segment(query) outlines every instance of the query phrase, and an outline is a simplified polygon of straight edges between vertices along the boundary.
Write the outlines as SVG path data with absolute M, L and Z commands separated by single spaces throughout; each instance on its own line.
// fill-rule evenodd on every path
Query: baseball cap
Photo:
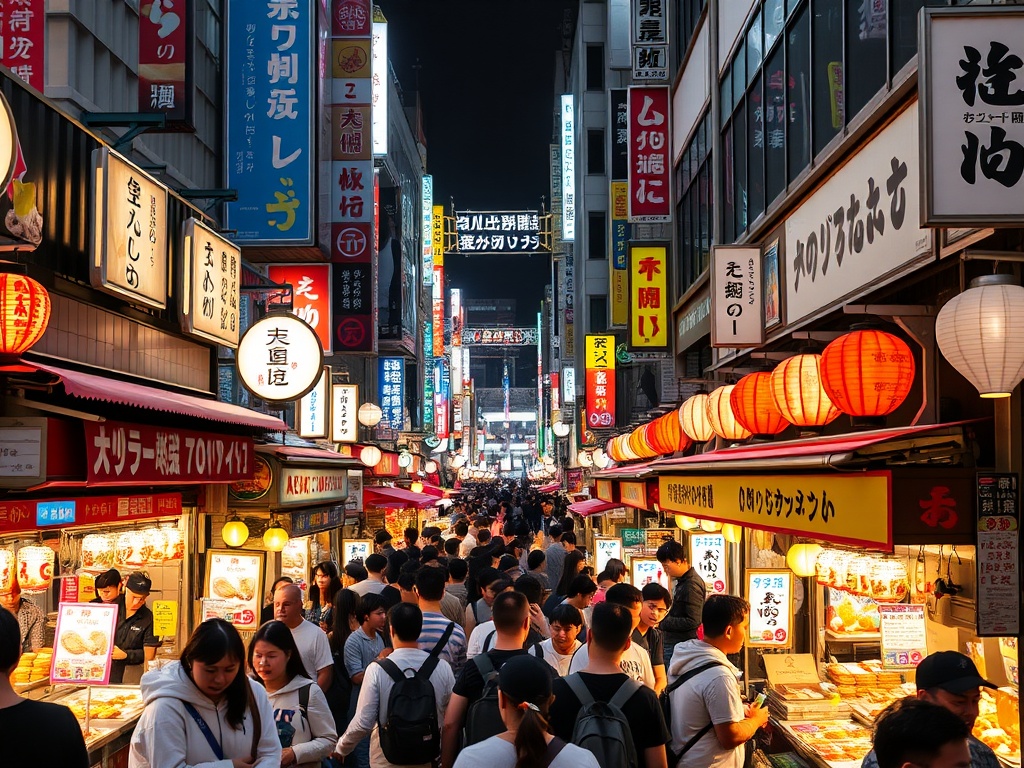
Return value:
M 508 659 L 501 667 L 499 673 L 499 689 L 514 701 L 532 703 L 548 700 L 552 694 L 550 667 L 546 662 L 531 655 L 520 655 Z
M 152 581 L 148 576 L 140 572 L 134 572 L 129 575 L 125 585 L 126 589 L 138 595 L 148 595 L 151 591 Z
M 930 655 L 921 661 L 916 670 L 916 683 L 918 690 L 941 689 L 953 694 L 961 694 L 973 688 L 984 687 L 995 689 L 995 685 L 982 678 L 975 664 L 967 655 L 954 651 L 942 651 Z
M 389 542 L 393 539 L 392 535 L 385 529 L 381 529 L 376 532 L 374 538 L 376 545 L 383 545 Z

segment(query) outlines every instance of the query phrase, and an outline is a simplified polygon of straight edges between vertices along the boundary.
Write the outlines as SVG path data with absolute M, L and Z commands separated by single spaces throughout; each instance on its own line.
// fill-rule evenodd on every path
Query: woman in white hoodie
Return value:
M 249 646 L 248 664 L 257 676 L 257 681 L 264 685 L 269 697 L 283 750 L 281 760 L 281 767 L 317 768 L 322 758 L 328 757 L 333 751 L 338 738 L 334 719 L 325 696 L 316 683 L 307 676 L 291 631 L 282 621 L 271 621 L 261 626 Z
M 141 688 L 145 708 L 132 736 L 129 755 L 129 768 L 281 768 L 281 752 L 273 711 L 264 688 L 245 675 L 245 648 L 238 631 L 229 623 L 220 619 L 209 619 L 198 626 L 182 653 L 180 661 L 142 675 Z

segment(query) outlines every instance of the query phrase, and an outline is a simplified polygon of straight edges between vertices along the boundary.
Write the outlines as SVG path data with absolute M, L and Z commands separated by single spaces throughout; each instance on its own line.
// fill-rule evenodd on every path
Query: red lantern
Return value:
M 855 417 L 882 417 L 891 413 L 903 403 L 913 386 L 915 374 L 914 357 L 908 345 L 900 338 L 880 330 L 857 330 L 836 339 L 827 346 L 821 355 L 821 376 L 823 385 L 830 399 L 841 411 Z
M 772 392 L 775 404 L 786 420 L 799 427 L 821 427 L 836 419 L 841 413 L 829 398 L 821 383 L 820 374 L 820 354 L 800 354 L 782 361 L 771 373 Z
M 714 432 L 724 439 L 733 441 L 747 439 L 752 434 L 736 418 L 731 406 L 730 397 L 735 385 L 728 385 L 717 388 L 709 394 L 706 405 L 708 419 Z
M 678 451 L 684 451 L 693 443 L 683 432 L 676 412 L 674 411 L 654 421 L 654 432 L 660 455 L 669 454 Z
M 730 396 L 730 403 L 737 421 L 754 435 L 775 435 L 786 429 L 789 425 L 777 407 L 772 396 L 771 377 L 770 372 L 757 372 L 746 375 L 737 382 Z
M 17 357 L 37 343 L 46 329 L 50 313 L 50 300 L 47 292 L 42 285 L 33 279 L 23 274 L 0 272 L 0 357 Z

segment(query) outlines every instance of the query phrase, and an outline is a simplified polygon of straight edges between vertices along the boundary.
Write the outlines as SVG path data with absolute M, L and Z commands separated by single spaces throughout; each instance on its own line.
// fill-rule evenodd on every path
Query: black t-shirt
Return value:
M 89 768 L 90 764 L 81 728 L 71 711 L 65 706 L 28 700 L 24 700 L 16 705 L 0 709 L 0 732 L 9 736 L 4 739 L 3 764 L 14 766 L 35 766 L 39 768 Z
M 665 724 L 661 707 L 657 696 L 652 689 L 641 685 L 639 689 L 621 708 L 629 724 L 638 758 L 643 765 L 644 749 L 666 745 L 670 740 L 670 734 Z M 552 692 L 555 697 L 549 711 L 549 722 L 551 733 L 570 743 L 576 720 L 582 704 L 562 677 L 552 683 Z M 582 672 L 578 673 L 596 701 L 609 702 L 627 678 L 627 674 L 596 674 Z
M 122 594 L 116 601 L 118 608 L 118 623 L 115 630 L 115 645 L 126 653 L 127 657 L 122 660 L 112 660 L 110 682 L 114 684 L 122 684 L 125 668 L 130 665 L 143 665 L 145 661 L 144 647 L 158 647 L 160 643 L 153 633 L 154 618 L 150 609 L 143 604 L 130 618 L 126 616 L 126 597 Z
M 660 630 L 654 627 L 650 627 L 645 634 L 641 634 L 638 628 L 633 630 L 631 641 L 635 644 L 645 649 L 651 657 L 652 666 L 664 666 L 664 662 L 663 639 Z
M 464 697 L 470 702 L 475 701 L 481 697 L 485 683 L 473 659 L 469 659 L 463 668 L 453 688 L 454 693 Z M 497 672 L 508 659 L 529 653 L 527 649 L 517 649 L 515 650 L 492 650 L 485 653 L 490 659 L 493 667 Z

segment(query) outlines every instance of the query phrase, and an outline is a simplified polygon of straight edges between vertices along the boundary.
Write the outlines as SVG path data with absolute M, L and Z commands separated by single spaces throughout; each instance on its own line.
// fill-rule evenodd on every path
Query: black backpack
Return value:
M 430 763 L 440 755 L 440 727 L 437 716 L 435 691 L 430 679 L 439 661 L 439 654 L 451 637 L 454 627 L 454 621 L 447 628 L 419 670 L 401 670 L 391 659 L 384 659 L 377 662 L 394 681 L 388 699 L 387 721 L 379 723 L 379 738 L 381 749 L 389 763 L 401 765 Z
M 711 661 L 686 672 L 666 687 L 659 697 L 665 722 L 670 729 L 672 724 L 670 694 L 689 680 L 707 670 L 717 666 L 725 666 L 721 661 Z M 676 766 L 681 758 L 701 739 L 713 728 L 713 723 L 709 722 L 708 724 L 691 737 L 677 754 L 672 751 L 670 745 L 666 745 L 669 766 Z
M 523 646 L 523 648 L 531 651 L 538 659 L 543 659 L 543 650 L 539 645 L 545 639 L 535 630 L 532 627 Z M 481 654 L 483 654 L 491 650 L 490 646 L 492 641 L 496 635 L 496 630 L 490 632 L 485 638 Z
M 337 734 L 343 734 L 350 722 L 349 713 L 351 702 L 352 684 L 344 663 L 343 652 L 332 652 L 333 664 L 333 672 L 331 685 L 323 692 L 333 717 Z
M 601 768 L 638 768 L 639 761 L 628 721 L 622 710 L 627 701 L 641 688 L 641 684 L 629 677 L 608 702 L 597 702 L 579 674 L 575 673 L 566 677 L 565 681 L 581 703 L 581 708 L 576 718 L 572 735 L 572 742 L 594 754 Z
M 501 718 L 498 703 L 498 670 L 494 668 L 488 653 L 482 653 L 470 659 L 476 666 L 485 684 L 480 697 L 469 704 L 463 734 L 463 746 L 470 746 L 507 730 Z

